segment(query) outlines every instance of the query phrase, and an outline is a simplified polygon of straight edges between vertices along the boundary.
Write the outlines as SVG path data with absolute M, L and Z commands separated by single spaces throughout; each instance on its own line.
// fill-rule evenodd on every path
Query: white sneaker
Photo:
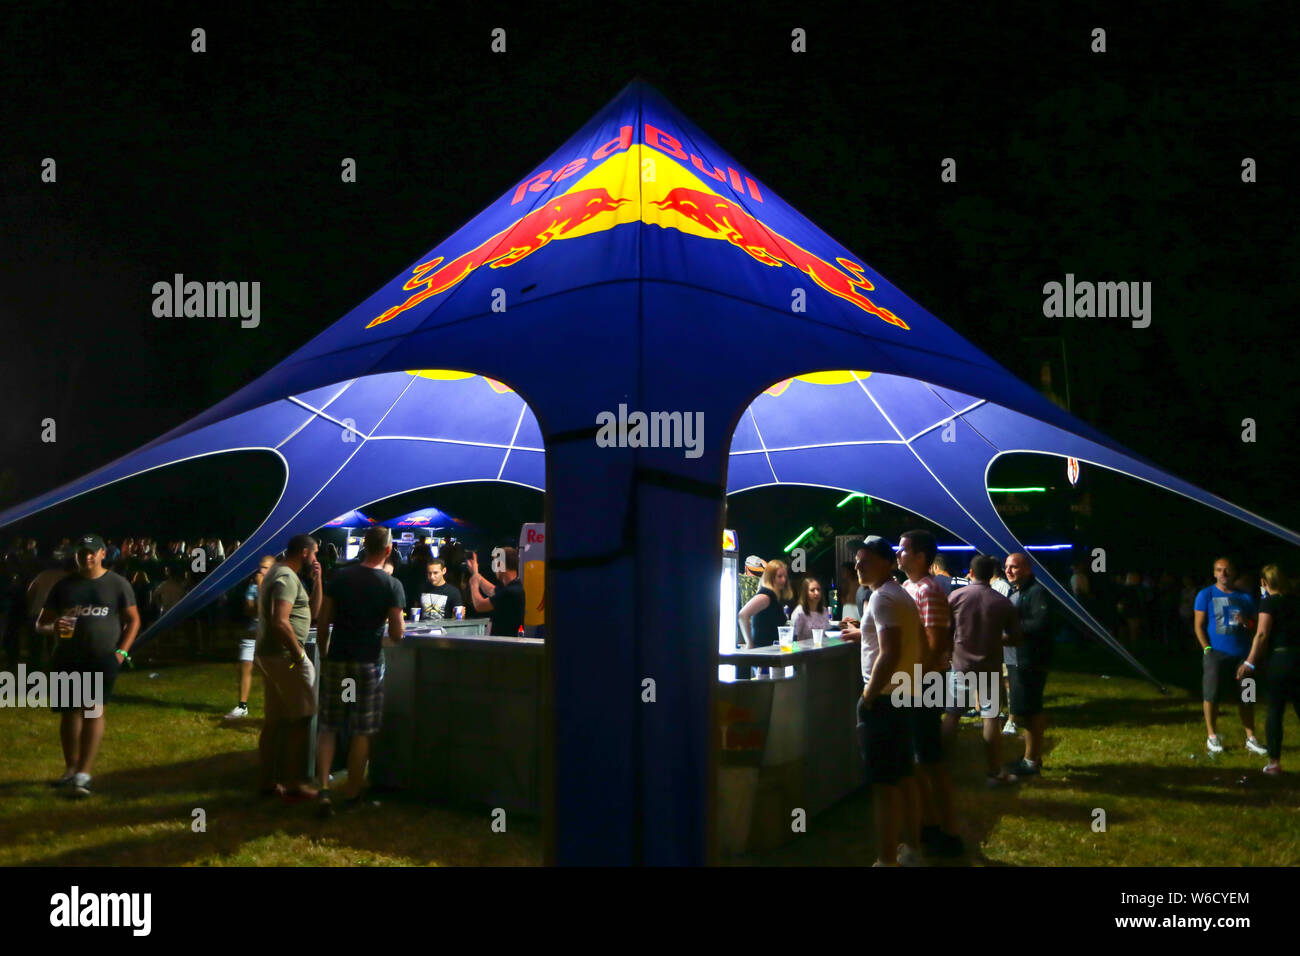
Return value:
M 1005 735 L 1015 736 L 1018 732 L 1018 728 L 1014 721 L 1008 720 L 1003 727 L 1001 733 Z
M 1257 741 L 1256 737 L 1252 736 L 1247 739 L 1245 746 L 1254 754 L 1267 756 L 1268 752 L 1266 748 Z
M 1211 753 L 1222 753 L 1224 748 L 1217 735 L 1214 735 L 1207 738 L 1207 744 L 1206 742 L 1207 751 Z
M 238 719 L 247 718 L 249 713 L 247 705 L 241 705 L 238 705 L 225 715 L 225 719 Z
M 91 776 L 85 773 L 78 773 L 73 776 L 70 786 L 70 796 L 74 798 L 83 798 L 91 796 L 90 786 Z
M 919 852 L 905 844 L 900 844 L 898 848 L 897 859 L 899 865 L 906 867 L 917 867 L 925 865 L 923 858 Z

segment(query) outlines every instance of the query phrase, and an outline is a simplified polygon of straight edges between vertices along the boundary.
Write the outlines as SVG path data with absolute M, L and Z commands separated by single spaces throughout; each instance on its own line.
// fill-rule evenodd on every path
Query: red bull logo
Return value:
M 837 258 L 838 268 L 792 242 L 773 233 L 736 204 L 719 196 L 698 190 L 680 187 L 671 190 L 664 199 L 651 202 L 658 208 L 672 211 L 695 222 L 730 242 L 763 264 L 775 267 L 788 265 L 806 274 L 823 289 L 892 325 L 908 330 L 908 325 L 893 312 L 877 305 L 858 290 L 872 291 L 875 287 L 863 274 L 863 267 L 843 257 Z
M 558 197 L 523 217 L 507 229 L 490 238 L 478 247 L 443 265 L 444 258 L 440 256 L 414 267 L 412 276 L 402 288 L 416 293 L 371 320 L 365 328 L 371 328 L 389 321 L 403 312 L 459 283 L 473 271 L 486 264 L 493 268 L 508 267 L 543 247 L 553 239 L 562 238 L 579 226 L 597 217 L 612 212 L 632 199 L 614 199 L 604 188 L 575 191 Z
M 378 326 L 450 289 L 484 265 L 497 269 L 515 264 L 556 239 L 577 238 L 638 221 L 674 229 L 694 237 L 724 240 L 770 268 L 788 266 L 805 274 L 822 289 L 897 328 L 910 329 L 905 321 L 864 294 L 875 289 L 859 263 L 842 257 L 829 262 L 769 228 L 742 208 L 739 199 L 727 199 L 714 192 L 709 178 L 723 183 L 725 175 L 740 198 L 745 185 L 754 201 L 763 202 L 756 182 L 727 166 L 727 174 L 683 149 L 679 140 L 647 123 L 645 145 L 632 145 L 632 127 L 623 127 L 618 137 L 600 147 L 592 158 L 604 161 L 589 169 L 566 193 L 551 199 L 471 250 L 447 262 L 442 255 L 415 266 L 401 288 L 412 295 L 370 320 L 366 328 Z M 521 201 L 530 191 L 541 192 L 585 168 L 585 157 L 562 167 L 558 173 L 547 170 L 520 184 L 510 202 Z

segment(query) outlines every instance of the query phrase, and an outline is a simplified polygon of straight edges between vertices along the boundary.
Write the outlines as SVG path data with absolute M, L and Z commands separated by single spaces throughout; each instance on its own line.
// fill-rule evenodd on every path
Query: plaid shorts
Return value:
M 336 730 L 342 727 L 346 717 L 349 721 L 351 734 L 374 735 L 381 729 L 384 700 L 383 684 L 379 662 L 334 661 L 327 659 L 323 665 L 318 726 Z M 344 682 L 347 678 L 355 682 L 345 689 Z

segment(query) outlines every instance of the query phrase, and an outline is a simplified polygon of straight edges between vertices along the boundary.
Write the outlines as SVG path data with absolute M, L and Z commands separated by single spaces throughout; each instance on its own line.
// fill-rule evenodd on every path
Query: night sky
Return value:
M 100 10 L 86 22 L 36 7 L 8 12 L 1 69 L 6 115 L 0 174 L 0 361 L 8 402 L 0 461 L 0 508 L 16 504 L 127 453 L 205 410 L 283 359 L 521 179 L 638 74 L 649 81 L 767 185 L 933 313 L 1037 388 L 1048 358 L 1055 392 L 1069 391 L 1071 411 L 1170 471 L 1286 527 L 1300 527 L 1294 485 L 1297 396 L 1292 328 L 1300 276 L 1293 165 L 1297 144 L 1296 22 L 1279 4 L 1192 19 L 1173 7 L 1046 11 L 1041 4 L 845 6 L 845 16 L 809 15 L 788 4 L 752 4 L 713 14 L 700 5 L 591 6 L 555 2 L 516 15 L 487 5 L 387 3 L 383 17 L 333 5 L 238 16 L 220 10 L 161 15 Z M 268 457 L 251 454 L 137 478 L 9 529 L 41 534 L 246 535 L 269 509 L 281 482 Z M 1123 478 L 1084 473 L 1094 512 L 1087 534 L 1126 562 L 1207 569 L 1221 547 L 1260 561 L 1289 551 L 1226 517 Z M 838 493 L 761 490 L 732 499 L 728 522 L 741 529 L 741 549 L 771 556 L 807 525 L 835 516 Z M 236 319 L 154 318 L 152 286 L 178 273 L 199 280 L 260 281 L 262 326 L 244 331 Z M 1136 330 L 1124 319 L 1045 319 L 1042 286 L 1069 273 L 1083 280 L 1152 282 L 1152 325 Z M 540 494 L 484 485 L 391 503 L 381 513 L 435 503 L 507 538 L 543 512 Z M 1031 540 L 1059 534 L 1070 492 L 1008 523 Z M 1059 460 L 1003 463 L 993 482 L 1065 481 Z M 884 510 L 870 529 L 893 535 L 914 520 Z M 357 158 L 358 183 L 340 182 L 341 158 Z M 508 53 L 490 53 L 490 30 L 506 28 Z M 1093 27 L 1107 29 L 1107 53 L 1089 52 Z M 807 30 L 807 54 L 790 53 L 792 28 Z M 207 29 L 207 53 L 190 52 L 192 28 Z M 43 158 L 57 159 L 58 183 L 40 182 Z M 957 183 L 940 182 L 942 158 L 957 159 Z M 56 419 L 58 442 L 41 442 L 41 419 Z M 1242 158 L 1257 161 L 1258 182 L 1242 183 Z M 1242 419 L 1256 420 L 1257 442 L 1242 443 Z

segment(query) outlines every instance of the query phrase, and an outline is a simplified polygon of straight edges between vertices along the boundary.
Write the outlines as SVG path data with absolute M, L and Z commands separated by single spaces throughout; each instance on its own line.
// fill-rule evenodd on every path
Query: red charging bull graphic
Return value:
M 673 188 L 663 200 L 652 201 L 652 205 L 681 215 L 716 233 L 760 262 L 770 266 L 788 265 L 806 274 L 823 289 L 900 328 L 910 328 L 901 318 L 860 294 L 859 289 L 870 291 L 875 286 L 863 276 L 863 267 L 843 257 L 835 259 L 844 271 L 788 240 L 773 233 L 733 202 L 712 194 L 689 188 Z
M 459 283 L 473 271 L 486 264 L 493 268 L 510 266 L 544 246 L 554 238 L 563 238 L 575 228 L 598 216 L 612 212 L 632 199 L 615 199 L 603 188 L 576 191 L 558 197 L 523 217 L 506 230 L 492 237 L 476 248 L 443 265 L 442 256 L 416 266 L 413 270 L 414 276 L 403 285 L 405 291 L 421 290 L 400 303 L 368 322 L 367 329 L 389 321 L 403 312 Z

